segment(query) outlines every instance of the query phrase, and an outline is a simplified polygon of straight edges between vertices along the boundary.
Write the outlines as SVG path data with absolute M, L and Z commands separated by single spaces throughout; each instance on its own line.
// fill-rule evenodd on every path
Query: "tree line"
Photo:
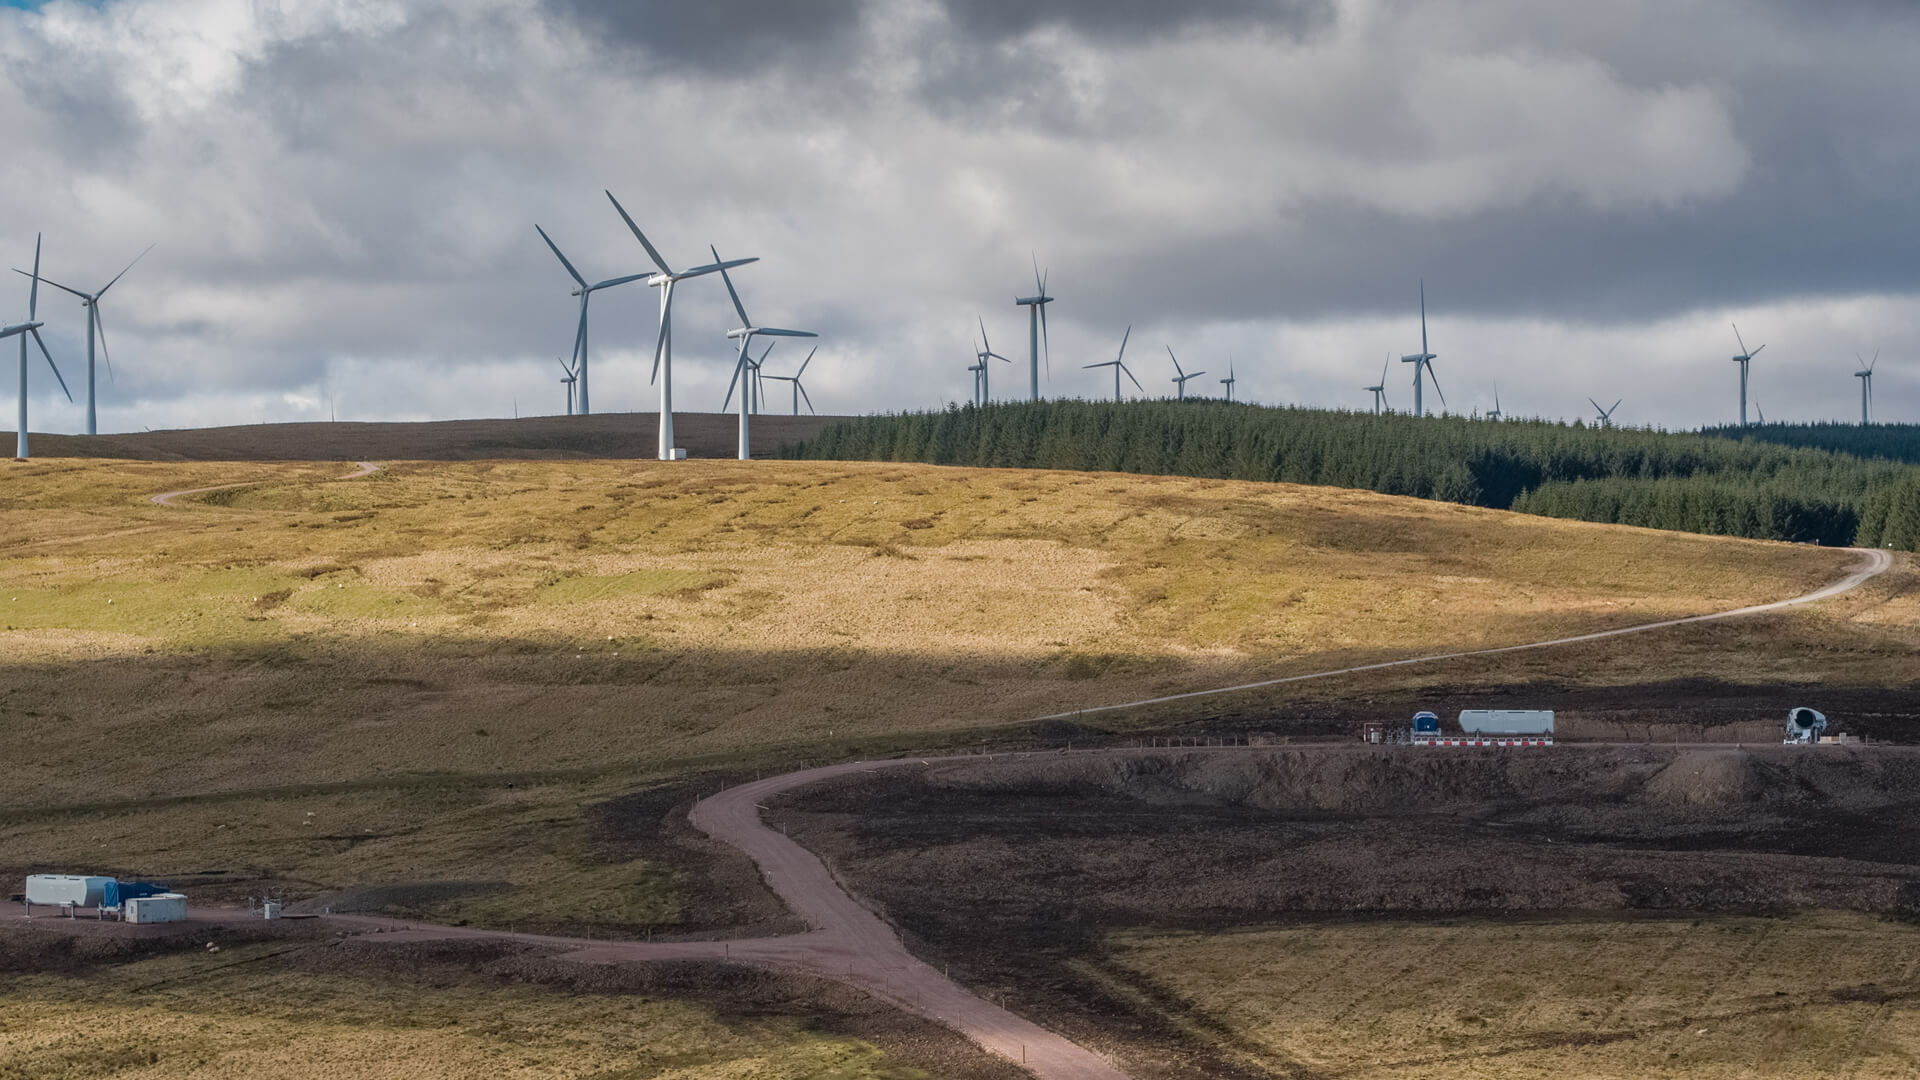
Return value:
M 817 459 L 911 461 L 948 465 L 1112 471 L 1336 486 L 1562 517 L 1714 534 L 1841 545 L 1860 543 L 1920 551 L 1920 467 L 1770 439 L 1603 428 L 1540 421 L 1501 421 L 1260 406 L 1215 401 L 1110 403 L 1070 401 L 952 406 L 942 411 L 881 414 L 833 422 L 815 439 L 787 446 L 782 456 Z

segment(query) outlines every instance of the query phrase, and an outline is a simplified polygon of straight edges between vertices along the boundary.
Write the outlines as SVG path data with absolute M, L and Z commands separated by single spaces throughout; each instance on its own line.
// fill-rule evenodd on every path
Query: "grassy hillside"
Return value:
M 855 418 L 830 424 L 818 437 L 782 451 L 797 458 L 912 461 L 979 466 L 1089 469 L 1332 485 L 1585 520 L 1754 538 L 1920 550 L 1920 470 L 1905 465 L 1753 441 L 1526 421 L 1495 422 L 1459 417 L 1426 418 L 1228 404 L 1219 401 L 1110 403 L 1058 401 Z
M 11 867 L 91 864 L 136 875 L 221 870 L 225 880 L 273 880 L 302 893 L 369 883 L 456 880 L 503 886 L 449 902 L 462 916 L 497 923 L 531 911 L 625 927 L 702 922 L 675 870 L 597 826 L 584 806 L 701 769 L 749 769 L 873 752 L 879 740 L 932 745 L 1048 712 L 1407 654 L 1516 642 L 1792 596 L 1837 575 L 1849 556 L 1814 548 L 1612 528 L 1349 491 L 1148 476 L 799 462 L 408 462 L 344 483 L 339 465 L 158 464 L 47 459 L 9 467 L 0 498 L 0 715 L 10 767 L 0 774 L 0 850 Z M 1360 684 L 1371 688 L 1539 677 L 1607 682 L 1666 675 L 1907 684 L 1920 607 L 1909 566 L 1857 597 L 1764 624 L 1732 669 L 1724 650 L 1687 648 L 1692 636 L 1395 673 Z M 156 507 L 151 493 L 238 481 L 247 485 Z M 1314 691 L 1284 688 L 1237 701 L 1275 710 Z

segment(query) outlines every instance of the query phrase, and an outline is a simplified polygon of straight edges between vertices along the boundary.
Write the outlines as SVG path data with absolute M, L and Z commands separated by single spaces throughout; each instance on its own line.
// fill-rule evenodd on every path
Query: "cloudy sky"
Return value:
M 1678 427 L 1731 420 L 1738 405 L 1733 321 L 1755 347 L 1754 395 L 1770 419 L 1858 418 L 1854 353 L 1879 351 L 1877 419 L 1920 420 L 1920 6 L 1895 0 L 1627 0 L 1581 5 L 1518 0 L 674 0 L 105 0 L 0 5 L 0 258 L 24 267 L 42 231 L 46 275 L 90 290 L 157 245 L 102 303 L 117 380 L 101 379 L 101 430 L 323 418 L 410 419 L 559 412 L 576 311 L 569 278 L 533 232 L 537 221 L 592 280 L 642 271 L 647 260 L 601 192 L 611 188 L 674 265 L 754 254 L 736 280 L 755 321 L 822 332 L 808 387 L 823 412 L 922 408 L 966 397 L 977 316 L 998 350 L 1023 362 L 1033 256 L 1051 275 L 1051 396 L 1101 396 L 1112 382 L 1080 365 L 1110 359 L 1130 323 L 1129 363 L 1154 395 L 1170 390 L 1169 344 L 1212 394 L 1231 360 L 1243 398 L 1362 408 L 1386 358 L 1419 348 L 1418 289 L 1425 279 L 1439 381 L 1454 411 L 1488 408 L 1570 419 L 1621 397 L 1620 420 Z M 657 294 L 637 283 L 594 298 L 595 411 L 647 411 Z M 731 366 L 725 291 L 709 277 L 676 294 L 676 406 L 717 410 Z M 42 294 L 52 347 L 83 405 L 84 321 L 77 301 Z M 32 371 L 35 429 L 83 428 L 41 364 Z M 25 314 L 25 279 L 0 291 L 0 322 Z M 1410 406 L 1410 365 L 1393 363 L 1390 403 Z M 1023 367 L 998 366 L 995 396 L 1025 389 Z M 805 351 L 778 346 L 767 371 L 787 372 Z

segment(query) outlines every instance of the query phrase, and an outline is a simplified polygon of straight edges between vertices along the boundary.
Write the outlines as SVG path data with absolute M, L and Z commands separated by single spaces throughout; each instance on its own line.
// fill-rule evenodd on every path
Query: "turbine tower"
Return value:
M 126 272 L 152 249 L 151 245 L 111 280 L 97 291 L 90 294 L 45 278 L 39 280 L 79 298 L 87 312 L 87 381 L 86 434 L 97 435 L 95 357 L 97 336 L 100 355 L 105 359 L 110 380 L 113 374 L 104 336 L 104 327 L 99 310 L 99 301 Z M 16 269 L 16 273 L 27 273 Z
M 580 297 L 580 310 L 573 352 L 573 361 L 577 368 L 577 394 L 578 410 L 581 415 L 590 414 L 588 355 L 588 310 L 591 296 L 594 292 L 648 277 L 645 273 L 624 276 L 589 284 L 537 223 L 535 229 L 578 286 L 570 295 Z
M 40 256 L 40 238 L 37 234 L 29 301 L 29 310 L 27 322 L 0 328 L 0 340 L 10 336 L 18 336 L 20 340 L 18 377 L 18 396 L 16 458 L 24 461 L 29 457 L 28 434 L 28 359 L 27 340 L 29 335 L 37 345 L 70 402 L 72 395 L 39 334 L 39 329 L 43 324 L 36 320 Z
M 1231 360 L 1230 361 L 1230 372 L 1228 377 L 1219 380 L 1224 386 L 1226 390 L 1226 399 L 1230 404 L 1234 399 L 1234 385 L 1236 381 Z
M 1596 423 L 1603 428 L 1610 428 L 1612 424 L 1612 416 L 1623 399 L 1618 399 L 1611 407 L 1603 408 L 1590 396 L 1589 401 L 1596 410 Z
M 1438 384 L 1437 375 L 1433 373 L 1431 361 L 1438 357 L 1429 349 L 1424 301 L 1424 280 L 1420 284 L 1420 302 L 1422 337 L 1422 353 L 1402 356 L 1402 362 L 1415 363 L 1414 392 L 1415 417 L 1424 417 L 1423 386 L 1423 372 L 1432 377 L 1435 384 L 1436 393 L 1440 395 L 1443 407 L 1445 403 L 1444 395 Z
M 1124 364 L 1123 360 L 1125 348 L 1130 337 L 1130 324 L 1125 333 L 1114 361 L 1083 365 L 1083 369 L 1091 369 L 1110 366 L 1114 368 L 1115 390 L 1115 403 L 1122 402 L 1120 376 L 1124 372 L 1129 380 L 1133 381 L 1136 387 L 1144 394 L 1144 389 L 1130 370 Z
M 800 400 L 805 397 L 810 413 L 817 413 L 801 382 L 805 370 L 817 349 L 811 350 L 796 373 L 791 376 L 782 376 L 770 375 L 764 377 L 770 380 L 791 382 L 793 391 L 793 415 L 797 417 Z
M 977 359 L 975 364 L 968 367 L 968 371 L 973 374 L 972 404 L 977 407 L 984 405 L 982 388 L 983 374 L 985 367 L 985 361 Z
M 1177 400 L 1184 401 L 1184 388 L 1187 380 L 1206 373 L 1202 371 L 1197 371 L 1193 373 L 1185 373 L 1181 368 L 1169 345 L 1165 346 L 1174 365 L 1177 373 L 1171 381 L 1176 384 Z
M 1384 409 L 1386 405 L 1386 377 L 1392 361 L 1392 357 L 1390 353 L 1383 367 L 1382 376 L 1378 384 L 1363 388 L 1374 395 L 1373 410 L 1375 415 L 1379 415 Z
M 1752 359 L 1765 349 L 1765 345 L 1749 351 L 1745 346 L 1735 324 L 1733 328 L 1742 353 L 1731 358 L 1733 362 L 1739 364 L 1740 408 L 1740 423 L 1743 427 L 1748 425 L 1747 410 L 1749 387 L 1749 366 Z
M 977 389 L 977 404 L 984 406 L 990 402 L 990 369 L 989 360 L 998 359 L 1011 364 L 1011 360 L 991 350 L 983 318 L 977 316 L 981 332 L 981 350 L 975 354 L 979 364 L 976 377 Z
M 1015 299 L 1016 306 L 1024 306 L 1029 309 L 1030 321 L 1031 400 L 1039 401 L 1041 352 L 1042 344 L 1046 339 L 1046 315 L 1045 306 L 1054 299 L 1046 294 L 1046 276 L 1037 266 L 1037 255 L 1034 259 L 1036 283 L 1036 295 Z M 1050 342 L 1047 346 L 1047 358 L 1050 378 Z
M 674 287 L 677 282 L 758 261 L 756 257 L 735 260 L 696 267 L 677 273 L 671 269 L 610 191 L 606 191 L 607 197 L 660 271 L 646 276 L 648 286 L 661 289 L 659 327 L 650 382 L 657 382 L 660 388 L 658 460 L 672 460 L 675 455 L 671 399 L 671 306 Z M 582 388 L 583 413 L 585 384 L 583 379 Z
M 751 460 L 749 426 L 752 368 L 748 350 L 755 336 L 811 338 L 819 336 L 815 332 L 756 326 L 747 314 L 726 270 L 732 263 L 721 262 L 716 250 L 710 247 L 714 260 L 713 266 L 719 270 L 742 326 L 727 330 L 727 337 L 740 342 L 736 364 L 723 407 L 723 413 L 731 399 L 735 383 L 741 384 L 742 401 L 739 414 L 738 460 Z
M 1861 422 L 1863 426 L 1870 424 L 1871 386 L 1871 380 L 1874 366 L 1878 361 L 1879 349 L 1872 361 L 1862 361 L 1862 367 L 1854 373 L 1856 378 L 1861 379 L 1862 409 L 1862 418 Z M 1862 360 L 1857 352 L 1856 359 Z
M 566 375 L 559 380 L 566 388 L 566 416 L 575 416 L 575 386 L 578 376 L 578 371 L 564 360 L 558 360 Z

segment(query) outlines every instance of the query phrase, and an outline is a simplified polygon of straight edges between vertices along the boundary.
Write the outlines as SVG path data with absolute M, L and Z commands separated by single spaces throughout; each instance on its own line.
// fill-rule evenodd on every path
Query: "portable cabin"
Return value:
M 124 902 L 124 921 L 138 924 L 180 922 L 186 919 L 186 897 L 178 892 L 130 898 Z

